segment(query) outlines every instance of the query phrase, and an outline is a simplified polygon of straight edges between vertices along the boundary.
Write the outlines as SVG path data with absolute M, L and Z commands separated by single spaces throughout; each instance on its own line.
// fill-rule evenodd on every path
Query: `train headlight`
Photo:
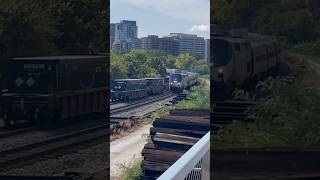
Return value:
M 224 71 L 223 68 L 218 68 L 218 76 L 219 78 L 223 78 Z
M 224 71 L 223 68 L 218 68 L 218 74 L 223 74 Z
M 182 85 L 180 84 L 182 83 L 177 83 L 178 86 Z

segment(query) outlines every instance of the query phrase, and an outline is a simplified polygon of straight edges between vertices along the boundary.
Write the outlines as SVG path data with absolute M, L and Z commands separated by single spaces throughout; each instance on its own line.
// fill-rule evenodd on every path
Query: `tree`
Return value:
M 192 56 L 188 53 L 184 53 L 184 54 L 179 55 L 176 61 L 175 65 L 178 69 L 191 70 L 194 65 L 196 62 L 196 58 Z
M 204 75 L 209 74 L 209 65 L 204 63 L 198 63 L 194 65 L 193 70 L 195 72 L 201 75 Z
M 175 69 L 176 68 L 175 64 L 176 60 L 176 57 L 169 55 L 168 57 L 167 55 L 166 63 L 166 67 L 170 69 Z
M 228 30 L 232 28 L 248 28 L 249 31 L 258 33 L 274 35 L 282 38 L 287 42 L 292 43 L 305 42 L 303 41 L 315 40 L 320 35 L 318 30 L 320 22 L 317 17 L 307 5 L 305 0 L 270 0 L 266 1 L 246 0 L 211 0 L 212 4 L 212 11 L 215 23 L 217 23 L 220 28 Z
M 39 1 L 33 1 L 29 0 L 23 1 L 15 0 L 5 1 L 1 0 L 0 3 L 0 39 L 1 57 L 24 56 L 46 55 L 57 51 L 56 47 L 53 41 L 55 37 L 59 35 L 59 33 L 55 27 L 57 24 L 57 19 L 44 7 L 42 5 Z
M 147 54 L 147 65 L 153 69 L 155 70 L 156 74 L 162 76 L 166 75 L 166 64 L 167 54 L 164 53 L 160 51 L 156 51 L 155 50 L 151 51 L 148 51 Z
M 117 54 L 112 51 L 110 53 L 110 81 L 117 79 L 128 78 L 127 73 L 128 75 L 128 69 L 125 63 L 124 59 L 121 55 Z
M 90 49 L 101 51 L 105 51 L 109 43 L 107 36 L 108 32 L 107 19 L 109 14 L 107 2 L 102 0 L 53 0 L 49 1 L 35 0 L 26 0 L 22 1 L 16 0 L 4 1 L 6 0 L 0 0 L 0 49 L 1 47 L 0 57 L 27 56 L 56 55 L 67 53 L 69 49 L 75 50 Z

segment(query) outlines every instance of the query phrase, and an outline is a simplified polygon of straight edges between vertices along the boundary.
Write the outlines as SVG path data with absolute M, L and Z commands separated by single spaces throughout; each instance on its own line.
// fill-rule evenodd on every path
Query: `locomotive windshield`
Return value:
M 115 91 L 125 91 L 127 86 L 127 82 L 125 81 L 114 81 L 112 86 L 112 90 Z
M 218 39 L 214 39 L 213 46 L 213 56 L 214 64 L 218 66 L 222 66 L 227 64 L 231 59 L 231 54 L 232 56 L 230 49 L 230 43 L 224 40 Z
M 172 82 L 173 81 L 178 81 L 178 82 L 182 81 L 182 75 L 180 74 L 172 74 L 170 78 Z

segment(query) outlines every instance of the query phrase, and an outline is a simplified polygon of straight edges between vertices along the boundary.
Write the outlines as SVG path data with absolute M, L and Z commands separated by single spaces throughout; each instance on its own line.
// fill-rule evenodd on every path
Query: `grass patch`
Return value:
M 178 103 L 175 107 L 178 109 L 183 109 L 202 108 L 209 108 L 210 106 L 210 95 L 209 90 L 204 88 L 200 86 L 197 86 L 192 88 L 190 94 L 186 98 L 190 100 L 184 100 Z
M 140 178 L 143 174 L 143 172 L 141 168 L 142 159 L 140 158 L 134 158 L 129 164 L 125 165 L 121 165 L 122 173 L 122 180 L 139 180 Z
M 210 74 L 205 74 L 207 75 L 202 75 L 198 77 L 206 80 L 210 80 Z
M 269 79 L 259 83 L 257 87 L 262 92 L 270 94 L 268 97 L 256 101 L 256 105 L 250 107 L 246 113 L 248 117 L 254 119 L 254 123 L 235 122 L 225 128 L 218 131 L 216 136 L 213 137 L 214 145 L 212 148 L 218 149 L 223 148 L 265 148 L 284 147 L 295 148 L 319 146 L 320 144 L 320 94 L 319 90 L 304 87 L 298 84 L 289 84 L 273 79 Z
M 320 42 L 306 42 L 304 43 L 303 43 L 291 46 L 289 49 L 290 51 L 301 54 L 312 56 L 320 56 Z

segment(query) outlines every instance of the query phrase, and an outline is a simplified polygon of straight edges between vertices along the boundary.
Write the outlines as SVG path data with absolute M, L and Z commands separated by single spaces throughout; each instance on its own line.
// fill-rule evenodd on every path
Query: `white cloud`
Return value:
M 153 9 L 158 12 L 173 18 L 183 20 L 187 20 L 195 23 L 204 24 L 209 24 L 210 18 L 210 1 L 208 0 L 115 0 L 113 1 L 123 2 L 135 5 L 136 6 L 149 9 Z M 148 16 L 147 13 L 146 16 Z
M 193 25 L 191 29 L 190 30 L 190 31 L 195 33 L 199 32 L 203 33 L 201 32 L 209 32 L 210 31 L 210 27 L 211 26 L 207 25 L 201 24 L 203 25 Z

